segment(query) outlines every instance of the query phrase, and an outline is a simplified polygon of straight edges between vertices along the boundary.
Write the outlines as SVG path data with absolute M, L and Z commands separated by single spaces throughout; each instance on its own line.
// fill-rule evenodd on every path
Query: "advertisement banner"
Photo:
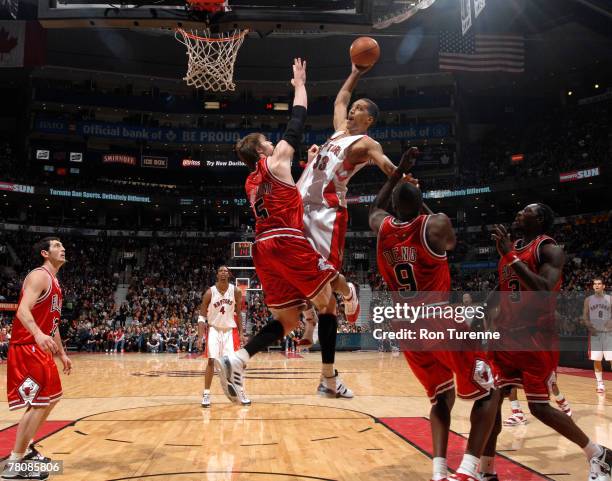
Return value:
M 126 154 L 106 154 L 102 156 L 102 163 L 115 163 L 128 165 L 132 166 L 136 166 L 136 157 Z
M 181 164 L 182 168 L 194 168 L 201 167 L 201 162 L 200 160 L 186 159 L 182 159 Z
M 598 166 L 593 168 L 573 171 L 569 172 L 561 173 L 560 176 L 559 181 L 563 183 L 564 182 L 571 182 L 593 177 L 600 175 L 600 170 Z
M 15 192 L 21 193 L 34 194 L 34 186 L 18 184 L 9 183 L 0 181 L 0 191 L 4 191 Z
M 178 128 L 156 128 L 119 124 L 95 122 L 68 122 L 60 120 L 37 119 L 33 128 L 39 132 L 74 134 L 82 136 L 146 141 L 150 142 L 192 144 L 235 144 L 239 139 L 257 130 L 229 130 L 182 129 Z M 370 129 L 369 135 L 379 141 L 433 139 L 450 137 L 452 133 L 451 123 L 445 122 L 435 123 L 413 123 L 397 126 L 383 126 Z M 304 133 L 303 144 L 322 143 L 334 133 L 330 130 L 315 130 Z M 263 131 L 262 133 L 270 140 L 275 143 L 282 139 L 283 131 Z
M 157 168 L 168 169 L 168 158 L 166 157 L 155 156 L 143 155 L 141 158 L 141 167 L 150 168 Z

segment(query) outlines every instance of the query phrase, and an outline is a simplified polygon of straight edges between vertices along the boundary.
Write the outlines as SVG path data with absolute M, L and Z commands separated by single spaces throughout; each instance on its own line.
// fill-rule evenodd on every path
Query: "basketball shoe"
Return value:
M 473 476 L 467 474 L 459 473 L 454 473 L 447 477 L 448 481 L 480 481 L 479 479 Z
M 239 402 L 244 406 L 250 406 L 251 404 L 251 400 L 247 397 L 245 391 L 244 393 L 244 389 L 242 389 L 238 391 Z
M 605 393 L 605 384 L 602 382 L 598 382 L 596 391 L 598 394 L 602 394 Z
M 0 479 L 9 480 L 18 479 L 24 479 L 45 480 L 49 477 L 49 473 L 45 471 L 34 469 L 34 465 L 28 465 L 27 461 L 35 463 L 48 463 L 52 460 L 46 457 L 39 452 L 32 443 L 28 447 L 28 451 L 23 458 L 15 463 L 20 463 L 20 469 L 11 469 L 11 465 L 7 464 L 4 470 L 0 476 Z
M 335 376 L 329 377 L 321 376 L 320 384 L 318 388 L 318 393 L 325 396 L 329 397 L 338 398 L 353 398 L 354 396 L 353 391 L 347 388 L 344 384 L 342 380 L 339 375 L 337 370 L 335 370 Z
M 528 423 L 525 414 L 520 410 L 513 409 L 511 414 L 503 423 L 504 426 L 511 426 L 524 425 Z
M 482 481 L 499 481 L 497 474 L 485 473 L 480 473 L 479 476 L 479 480 Z
M 564 398 L 560 401 L 556 399 L 556 402 L 560 410 L 570 417 L 572 416 L 572 412 L 571 407 L 568 401 Z
M 239 393 L 243 391 L 243 381 L 245 369 L 245 366 L 241 359 L 234 353 L 228 356 L 224 356 L 220 359 L 215 359 L 215 365 L 219 370 L 221 385 L 225 394 L 229 400 L 235 403 L 240 403 Z
M 355 323 L 359 317 L 360 309 L 358 294 L 354 284 L 348 281 L 348 286 L 350 291 L 349 298 L 343 297 L 345 313 L 348 323 Z
M 209 408 L 211 404 L 210 399 L 210 394 L 208 393 L 203 393 L 202 401 L 201 402 L 201 406 L 205 408 Z
M 304 332 L 302 337 L 297 343 L 297 349 L 308 349 L 312 347 L 314 338 L 314 331 L 318 321 L 317 315 L 315 310 L 312 307 L 310 310 L 304 312 L 305 317 L 304 320 Z M 309 317 L 305 318 L 307 314 Z
M 594 457 L 590 459 L 590 471 L 588 481 L 611 481 L 612 452 L 602 445 L 601 447 L 603 451 L 601 455 Z

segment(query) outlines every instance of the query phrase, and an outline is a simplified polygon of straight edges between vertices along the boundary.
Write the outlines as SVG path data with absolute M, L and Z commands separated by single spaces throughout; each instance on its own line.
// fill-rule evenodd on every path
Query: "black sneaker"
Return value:
M 34 460 L 39 462 L 46 463 L 51 462 L 51 459 L 45 456 L 38 451 L 35 447 L 34 443 L 33 443 L 29 445 L 29 452 L 24 456 L 23 460 Z
M 49 478 L 49 473 L 45 471 L 40 471 L 27 468 L 27 461 L 24 457 L 21 461 L 8 462 L 3 471 L 0 479 L 5 480 L 20 480 L 24 479 L 35 480 L 45 480 Z M 19 465 L 23 469 L 10 469 L 12 466 L 8 463 L 13 463 Z
M 608 448 L 601 446 L 603 451 L 600 456 L 592 457 L 590 460 L 590 466 L 589 481 L 611 481 L 612 452 Z

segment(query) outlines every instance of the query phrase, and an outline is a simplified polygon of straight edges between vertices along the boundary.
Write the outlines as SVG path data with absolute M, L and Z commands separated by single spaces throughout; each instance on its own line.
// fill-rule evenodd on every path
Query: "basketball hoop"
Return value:
M 175 31 L 175 38 L 187 48 L 188 64 L 188 69 L 184 79 L 188 85 L 214 92 L 235 91 L 235 85 L 233 81 L 234 67 L 238 52 L 249 29 L 239 30 L 218 34 L 211 34 L 209 29 L 200 32 L 196 30 L 185 30 L 180 28 Z

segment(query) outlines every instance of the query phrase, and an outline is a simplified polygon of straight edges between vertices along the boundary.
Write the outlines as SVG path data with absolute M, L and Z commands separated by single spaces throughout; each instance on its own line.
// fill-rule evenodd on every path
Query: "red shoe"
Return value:
M 303 338 L 304 339 L 299 339 L 296 344 L 298 350 L 300 349 L 304 349 L 311 348 L 313 344 L 313 342 L 311 339 L 307 339 Z
M 461 473 L 455 473 L 450 475 L 447 479 L 449 480 L 447 481 L 478 481 L 480 480 L 476 477 L 469 475 Z

